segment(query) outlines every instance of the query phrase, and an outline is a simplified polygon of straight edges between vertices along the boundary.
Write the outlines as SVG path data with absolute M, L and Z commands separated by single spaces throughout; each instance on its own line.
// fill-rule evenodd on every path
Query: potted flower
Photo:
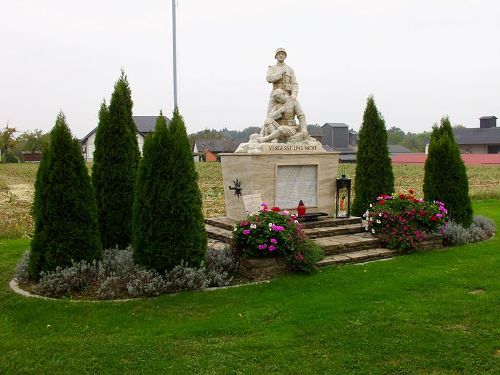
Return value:
M 366 230 L 371 232 L 375 236 L 381 239 L 385 246 L 389 248 L 401 250 L 410 250 L 419 248 L 424 240 L 426 240 L 439 233 L 440 228 L 444 225 L 447 219 L 447 210 L 444 203 L 438 201 L 430 202 L 415 198 L 413 189 L 409 189 L 408 194 L 404 193 L 395 196 L 389 195 L 380 195 L 377 199 L 363 215 L 366 219 Z
M 315 263 L 322 259 L 324 255 L 319 247 L 306 237 L 302 230 L 300 223 L 296 219 L 295 215 L 291 215 L 287 210 L 282 210 L 278 207 L 269 208 L 266 203 L 262 203 L 259 212 L 246 218 L 235 225 L 233 235 L 233 251 L 240 259 L 240 272 L 245 276 L 251 279 L 263 279 L 273 277 L 292 269 L 296 269 L 310 272 L 316 269 Z

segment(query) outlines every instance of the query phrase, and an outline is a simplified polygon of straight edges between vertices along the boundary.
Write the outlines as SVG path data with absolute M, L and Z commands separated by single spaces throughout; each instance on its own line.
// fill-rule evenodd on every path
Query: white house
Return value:
M 156 124 L 157 116 L 132 116 L 136 126 L 137 130 L 137 137 L 139 148 L 142 154 L 144 142 L 146 135 L 154 131 Z M 85 136 L 85 137 L 81 139 L 82 150 L 84 157 L 86 161 L 93 161 L 93 155 L 95 148 L 95 138 L 97 127 Z M 167 118 L 167 124 L 171 120 Z

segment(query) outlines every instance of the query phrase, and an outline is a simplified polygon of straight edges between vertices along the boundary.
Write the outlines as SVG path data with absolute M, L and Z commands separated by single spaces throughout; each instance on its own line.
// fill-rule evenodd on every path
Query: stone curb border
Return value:
M 18 283 L 15 278 L 9 282 L 9 286 L 11 290 L 15 293 L 24 297 L 31 298 L 35 298 L 44 300 L 55 301 L 68 301 L 77 303 L 82 302 L 90 303 L 115 302 L 127 302 L 155 298 L 161 296 L 149 297 L 144 297 L 121 299 L 90 300 L 82 299 L 80 300 L 76 299 L 60 299 L 38 295 L 30 293 L 20 288 Z M 251 286 L 261 284 L 267 284 L 274 280 L 262 280 L 264 281 L 259 281 L 242 284 L 238 284 L 234 285 L 219 287 L 214 287 L 202 289 L 196 291 L 211 292 L 221 290 L 236 288 L 246 286 Z M 171 293 L 165 295 L 172 296 L 180 293 Z

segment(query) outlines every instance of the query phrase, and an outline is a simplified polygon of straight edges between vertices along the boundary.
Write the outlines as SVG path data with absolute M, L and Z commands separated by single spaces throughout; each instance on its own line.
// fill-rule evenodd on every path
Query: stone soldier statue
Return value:
M 282 48 L 278 48 L 275 53 L 275 57 L 277 61 L 276 65 L 269 66 L 266 77 L 267 81 L 272 84 L 273 88 L 271 92 L 271 96 L 269 102 L 267 112 L 269 113 L 276 103 L 273 100 L 272 93 L 277 89 L 281 89 L 293 99 L 297 99 L 298 89 L 298 84 L 293 69 L 284 63 L 287 56 L 286 50 Z
M 298 101 L 290 96 L 282 89 L 277 89 L 272 92 L 271 98 L 275 104 L 269 113 L 261 131 L 260 136 L 257 140 L 259 142 L 284 142 L 305 140 L 310 138 L 307 132 L 307 123 L 303 112 Z M 299 121 L 298 125 L 295 121 L 296 116 Z

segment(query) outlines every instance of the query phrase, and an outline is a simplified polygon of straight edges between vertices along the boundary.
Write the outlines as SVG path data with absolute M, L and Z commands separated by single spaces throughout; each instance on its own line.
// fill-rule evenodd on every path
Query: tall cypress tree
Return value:
M 93 171 L 92 180 L 96 196 L 98 211 L 98 219 L 101 237 L 104 248 L 110 248 L 114 247 L 125 248 L 131 243 L 132 235 L 132 214 L 136 174 L 140 156 L 137 139 L 137 130 L 132 117 L 132 109 L 133 105 L 130 88 L 125 74 L 122 70 L 119 80 L 115 84 L 109 107 L 108 109 L 105 103 L 102 104 L 99 113 L 99 122 L 96 133 Z
M 154 134 L 147 136 L 138 174 L 136 196 L 134 206 L 134 258 L 138 263 L 161 272 L 172 269 L 183 260 L 192 266 L 199 266 L 206 256 L 207 240 L 204 224 L 201 195 L 197 182 L 197 176 L 189 142 L 183 120 L 176 109 L 169 127 L 162 113 L 158 118 Z
M 454 221 L 461 224 L 466 227 L 470 226 L 473 218 L 473 214 L 469 191 L 468 180 L 465 166 L 461 158 L 459 148 L 455 140 L 449 117 L 441 118 L 440 126 L 435 125 L 432 132 L 425 166 L 424 183 L 423 188 L 425 200 L 431 201 L 436 200 L 444 202 L 449 211 L 449 217 Z
M 388 194 L 394 192 L 394 177 L 387 144 L 387 134 L 384 120 L 377 109 L 373 96 L 369 96 L 363 118 L 363 122 L 359 134 L 358 149 L 356 158 L 355 179 L 354 187 L 355 197 L 352 206 L 352 215 L 361 216 L 367 209 L 372 202 L 381 194 Z
M 30 274 L 33 279 L 38 279 L 40 272 L 53 270 L 58 266 L 64 267 L 70 265 L 72 260 L 78 261 L 84 259 L 89 261 L 100 257 L 102 248 L 97 223 L 97 212 L 95 200 L 91 183 L 81 150 L 80 142 L 72 137 L 63 113 L 59 113 L 51 135 L 51 144 L 44 154 L 37 176 L 35 197 L 33 209 L 35 224 L 35 234 L 31 243 Z

